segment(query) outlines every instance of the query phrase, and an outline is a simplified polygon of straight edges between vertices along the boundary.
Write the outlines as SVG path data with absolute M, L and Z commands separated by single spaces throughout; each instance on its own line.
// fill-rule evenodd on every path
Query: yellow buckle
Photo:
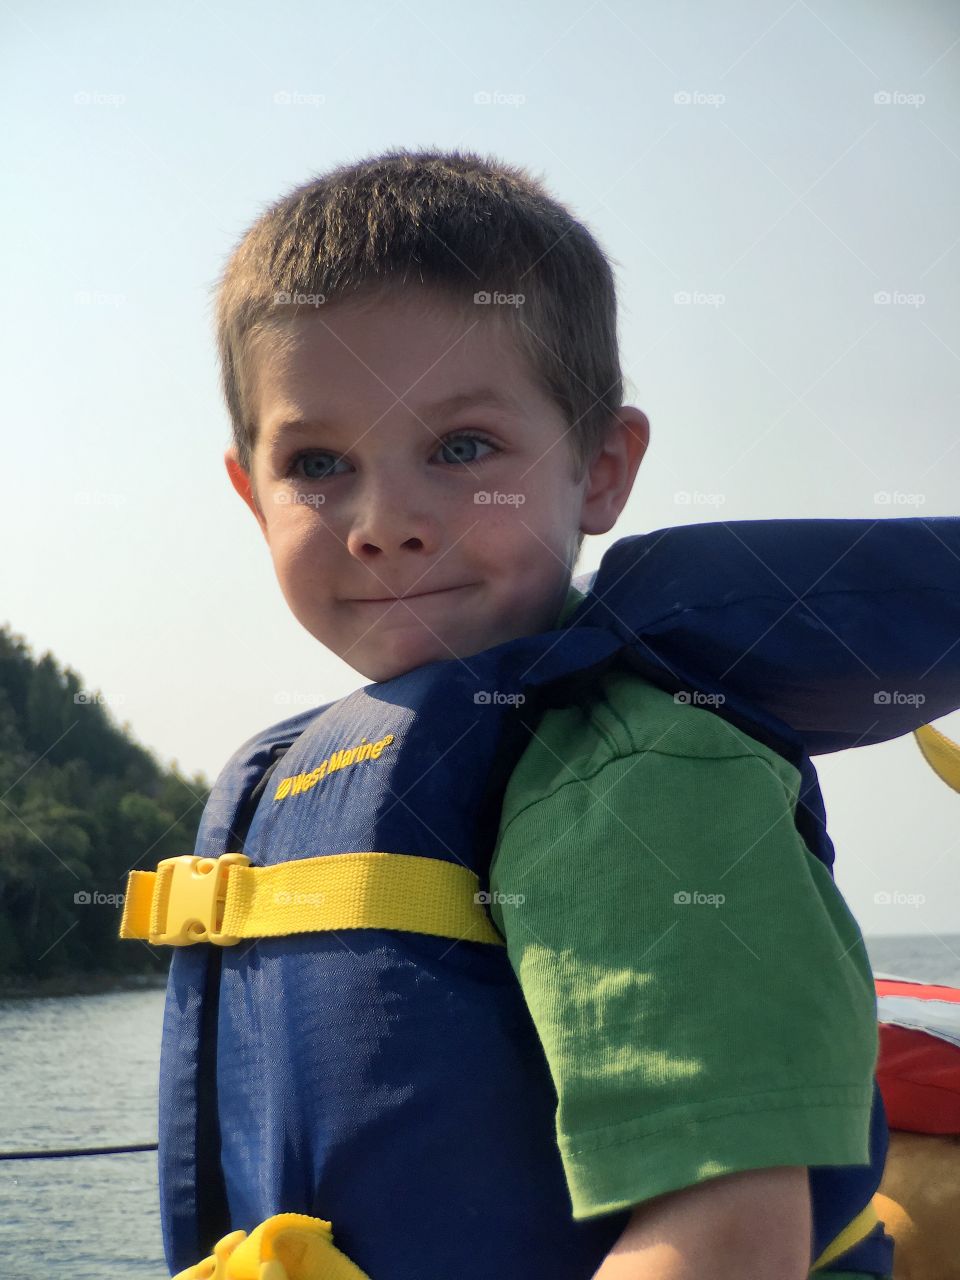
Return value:
M 231 866 L 248 866 L 251 860 L 243 853 L 228 853 L 214 859 L 190 855 L 182 855 L 162 860 L 156 866 L 161 883 L 165 868 L 169 868 L 169 889 L 161 923 L 162 932 L 151 933 L 150 942 L 156 945 L 188 945 L 199 942 L 209 942 L 219 946 L 234 945 L 240 938 L 219 932 L 225 903 L 227 875 Z

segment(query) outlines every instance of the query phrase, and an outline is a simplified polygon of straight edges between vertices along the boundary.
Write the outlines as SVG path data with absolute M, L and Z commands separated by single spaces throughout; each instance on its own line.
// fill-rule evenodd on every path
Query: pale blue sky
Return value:
M 158 757 L 213 776 L 243 738 L 299 708 L 340 697 L 366 681 L 319 646 L 286 610 L 257 525 L 230 488 L 220 459 L 230 431 L 218 390 L 209 289 L 238 236 L 267 204 L 317 171 L 394 146 L 459 145 L 526 166 L 588 223 L 616 264 L 629 395 L 652 419 L 652 445 L 618 528 L 586 543 L 578 571 L 591 570 L 616 537 L 692 521 L 766 517 L 955 514 L 960 483 L 960 13 L 955 4 L 827 3 L 640 4 L 611 0 L 454 5 L 416 0 L 320 6 L 277 4 L 5 4 L 2 13 L 6 259 L 1 303 L 7 322 L 2 495 L 3 615 L 35 648 L 73 666 Z M 819 760 L 841 885 L 866 934 L 960 932 L 960 798 L 934 777 L 909 739 Z M 960 738 L 960 714 L 938 724 Z M 874 901 L 878 891 L 902 896 L 888 907 Z M 676 303 L 683 291 L 710 301 Z

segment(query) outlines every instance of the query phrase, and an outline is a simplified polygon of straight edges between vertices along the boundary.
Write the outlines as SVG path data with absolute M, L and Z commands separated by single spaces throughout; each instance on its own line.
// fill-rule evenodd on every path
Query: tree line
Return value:
M 161 858 L 192 852 L 209 785 L 202 773 L 187 779 L 174 764 L 168 770 L 110 718 L 97 691 L 89 692 L 75 671 L 61 667 L 49 653 L 35 659 L 22 637 L 0 627 L 0 981 L 87 974 L 122 975 L 166 972 L 170 952 L 118 938 L 124 888 L 130 867 L 152 870 Z

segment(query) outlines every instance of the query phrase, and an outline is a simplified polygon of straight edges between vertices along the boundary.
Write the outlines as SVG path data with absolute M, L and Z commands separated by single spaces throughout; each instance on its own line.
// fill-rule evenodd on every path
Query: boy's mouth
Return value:
M 395 603 L 399 601 L 449 593 L 456 590 L 464 589 L 477 584 L 459 584 L 448 587 L 419 592 L 413 592 L 398 596 L 356 598 L 349 602 L 356 603 Z

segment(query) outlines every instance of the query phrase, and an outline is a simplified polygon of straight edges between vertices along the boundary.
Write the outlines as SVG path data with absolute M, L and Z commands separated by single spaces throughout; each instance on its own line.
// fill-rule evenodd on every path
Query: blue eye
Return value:
M 471 431 L 451 434 L 439 444 L 439 452 L 444 455 L 446 461 L 465 466 L 481 461 L 484 455 L 477 456 L 476 448 L 478 444 L 494 452 L 500 452 L 499 447 L 481 433 Z M 346 460 L 327 451 L 317 450 L 302 450 L 291 459 L 286 475 L 312 481 L 321 481 L 335 474 L 330 467 Z M 467 445 L 467 457 L 452 451 L 462 445 Z
M 292 461 L 289 472 L 293 473 L 299 464 L 303 463 L 303 471 L 299 473 L 306 479 L 317 480 L 326 478 L 329 473 L 321 469 L 317 469 L 318 464 L 322 464 L 323 459 L 333 459 L 334 464 L 342 460 L 331 454 L 319 451 L 305 452 L 298 454 Z
M 473 447 L 478 443 L 496 451 L 496 447 L 484 436 L 473 432 L 450 436 L 441 444 L 441 451 L 448 451 L 455 445 L 466 444 Z M 455 457 L 454 461 L 467 464 L 481 460 L 476 455 L 475 446 L 473 452 L 469 457 Z

